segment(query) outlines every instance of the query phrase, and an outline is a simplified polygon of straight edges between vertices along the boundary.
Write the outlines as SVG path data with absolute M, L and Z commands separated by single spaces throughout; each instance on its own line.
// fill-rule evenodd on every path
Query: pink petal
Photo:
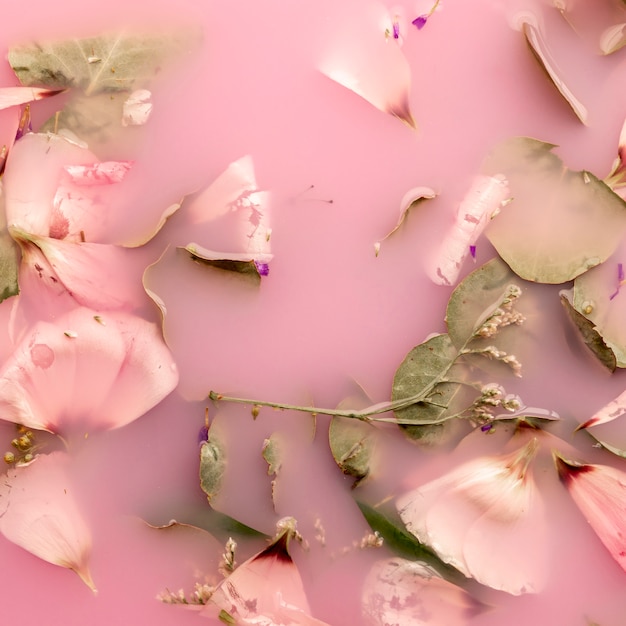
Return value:
M 405 626 L 422 626 L 426 624 L 444 624 L 448 626 L 463 626 L 480 611 L 481 605 L 461 588 L 443 579 L 432 570 L 420 562 L 410 561 L 400 558 L 392 558 L 376 562 L 366 577 L 362 594 L 363 614 L 372 626 L 400 625 Z
M 441 285 L 453 285 L 457 280 L 464 262 L 470 254 L 471 249 L 491 219 L 495 216 L 510 197 L 510 193 L 506 179 L 502 175 L 490 176 L 481 175 L 476 178 L 458 208 L 455 220 L 442 242 L 434 257 L 429 264 L 428 273 L 432 281 Z
M 623 393 L 600 409 L 590 418 L 576 428 L 576 431 L 607 423 L 612 421 L 622 416 L 626 411 L 626 390 Z
M 387 9 L 381 4 L 372 4 L 359 12 L 346 14 L 334 23 L 334 30 L 327 35 L 326 51 L 319 66 L 320 71 L 333 80 L 356 93 L 380 110 L 395 116 L 412 128 L 417 128 L 410 110 L 409 99 L 411 77 L 410 67 L 397 42 L 386 31 L 384 24 L 391 22 Z
M 291 530 L 286 530 L 267 548 L 242 564 L 226 579 L 217 587 L 211 598 L 211 605 L 203 614 L 214 615 L 215 608 L 222 610 L 235 619 L 237 624 L 262 624 L 266 626 L 298 625 L 303 626 L 324 626 L 324 622 L 311 617 L 308 602 L 300 575 L 288 552 L 288 544 L 291 534 Z
M 515 595 L 539 591 L 544 584 L 547 566 L 545 560 L 547 538 L 543 503 L 527 470 L 537 448 L 537 440 L 531 440 L 527 445 L 510 454 L 494 457 L 483 457 L 462 465 L 444 476 L 404 495 L 397 502 L 398 511 L 408 530 L 437 553 L 440 558 L 481 583 Z
M 30 464 L 9 469 L 0 486 L 0 532 L 10 541 L 20 546 L 45 561 L 74 570 L 89 587 L 95 591 L 88 567 L 91 544 L 90 533 L 74 499 L 67 471 L 69 460 L 68 454 L 61 452 L 55 452 L 45 455 L 38 455 Z
M 8 87 L 0 88 L 0 109 L 4 109 L 49 97 L 60 93 L 64 90 L 51 90 L 42 88 L 26 87 Z
M 141 274 L 138 269 L 133 270 L 133 251 L 117 246 L 93 243 L 75 243 L 70 241 L 30 235 L 12 230 L 12 234 L 22 247 L 22 264 L 20 272 L 20 288 L 23 295 L 36 305 L 47 299 L 51 312 L 59 308 L 54 303 L 67 296 L 80 305 L 101 310 L 121 308 L 136 308 L 146 300 L 141 284 Z M 46 297 L 45 291 L 52 292 L 52 301 Z
M 89 309 L 80 307 L 60 316 L 54 323 L 38 322 L 24 336 L 0 372 L 0 419 L 55 433 L 117 428 L 135 420 L 157 404 L 176 387 L 178 380 L 177 369 L 156 325 L 129 314 L 117 311 L 99 314 Z
M 609 466 L 577 463 L 564 458 L 557 453 L 553 454 L 561 480 L 568 490 L 574 501 L 611 555 L 626 572 L 626 473 Z
M 150 101 L 152 95 L 150 91 L 145 89 L 140 89 L 131 93 L 123 105 L 123 112 L 122 125 L 127 126 L 131 125 L 135 126 L 145 124 L 148 120 L 152 111 L 153 104 Z
M 78 186 L 107 185 L 121 182 L 133 165 L 134 161 L 108 161 L 82 165 L 67 165 L 63 168 L 69 175 L 72 183 Z

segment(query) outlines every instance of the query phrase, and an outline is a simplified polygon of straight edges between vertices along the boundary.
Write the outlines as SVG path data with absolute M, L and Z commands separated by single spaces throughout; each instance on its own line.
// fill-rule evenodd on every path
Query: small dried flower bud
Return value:
M 10 452 L 6 452 L 4 455 L 4 459 L 5 463 L 9 464 L 13 464 L 15 461 L 15 457 L 14 453 Z
M 253 419 L 256 419 L 258 416 L 260 412 L 260 408 L 259 405 L 253 405 L 251 412 Z
M 513 394 L 509 394 L 502 400 L 502 406 L 507 410 L 512 412 L 520 409 L 522 405 L 519 396 Z

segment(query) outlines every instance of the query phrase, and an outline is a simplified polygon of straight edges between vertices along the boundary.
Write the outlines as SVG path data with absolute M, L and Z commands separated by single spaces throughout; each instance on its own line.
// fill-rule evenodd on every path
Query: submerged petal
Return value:
M 467 463 L 438 479 L 404 495 L 397 502 L 398 511 L 408 530 L 422 542 L 434 549 L 441 559 L 484 584 L 515 595 L 539 591 L 544 584 L 546 571 L 545 554 L 546 532 L 543 503 L 527 468 L 537 450 L 537 440 L 533 439 L 526 445 L 510 454 L 497 457 L 483 457 Z
M 310 616 L 310 611 L 302 580 L 297 567 L 289 555 L 288 544 L 295 531 L 295 520 L 287 518 L 289 524 L 268 547 L 242 564 L 218 586 L 210 599 L 210 605 L 202 612 L 207 615 L 214 615 L 216 608 L 224 612 L 237 624 L 255 624 L 265 626 L 325 626 L 325 623 Z
M 626 473 L 609 466 L 588 464 L 567 460 L 558 453 L 554 452 L 554 459 L 561 480 L 592 528 L 611 555 L 626 572 Z
M 8 87 L 0 88 L 0 109 L 4 109 L 49 97 L 60 93 L 64 90 L 53 90 L 42 88 L 16 86 L 18 87 Z
M 157 404 L 177 386 L 178 373 L 170 353 L 163 341 L 157 326 L 133 315 L 117 311 L 99 315 L 91 309 L 79 307 L 61 316 L 53 323 L 41 321 L 33 326 L 24 336 L 0 371 L 0 419 L 55 433 L 117 428 L 135 420 Z
M 10 469 L 0 483 L 0 532 L 10 541 L 20 546 L 45 561 L 74 570 L 91 589 L 95 591 L 88 565 L 91 548 L 90 533 L 74 499 L 67 473 L 69 458 L 67 454 L 59 451 L 44 455 L 38 455 L 30 464 Z

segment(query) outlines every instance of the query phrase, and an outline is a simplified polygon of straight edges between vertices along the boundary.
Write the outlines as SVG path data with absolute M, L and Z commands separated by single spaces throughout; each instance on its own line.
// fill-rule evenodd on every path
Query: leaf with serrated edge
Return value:
M 506 176 L 514 201 L 486 228 L 486 235 L 503 259 L 515 273 L 526 280 L 544 283 L 559 284 L 570 280 L 606 260 L 617 248 L 626 230 L 626 203 L 605 184 L 587 171 L 574 172 L 566 168 L 559 157 L 550 152 L 554 146 L 531 138 L 515 137 L 498 145 L 486 159 L 483 168 L 486 172 L 501 172 Z

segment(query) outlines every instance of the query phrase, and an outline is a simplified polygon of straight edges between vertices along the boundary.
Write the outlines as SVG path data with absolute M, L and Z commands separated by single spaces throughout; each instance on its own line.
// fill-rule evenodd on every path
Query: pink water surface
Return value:
M 31 39 L 91 35 L 124 27 L 165 29 L 182 24 L 202 28 L 203 45 L 154 89 L 154 111 L 141 141 L 113 158 L 136 158 L 135 179 L 119 201 L 129 211 L 125 229 L 135 229 L 146 211 L 209 184 L 237 157 L 252 155 L 260 188 L 272 192 L 272 264 L 259 289 L 193 263 L 171 248 L 152 285 L 167 305 L 165 334 L 182 374 L 178 390 L 135 424 L 70 443 L 78 491 L 95 539 L 91 570 L 99 591 L 95 596 L 71 573 L 43 562 L 2 540 L 0 623 L 180 626 L 204 621 L 193 612 L 164 605 L 154 599 L 164 589 L 192 588 L 194 580 L 215 574 L 221 545 L 202 536 L 174 537 L 147 528 L 139 519 L 164 523 L 202 509 L 206 500 L 199 488 L 197 431 L 202 427 L 208 391 L 287 402 L 333 407 L 360 384 L 374 401 L 388 400 L 394 371 L 409 350 L 432 332 L 444 331 L 444 310 L 450 289 L 432 286 L 423 269 L 424 258 L 444 232 L 487 151 L 496 142 L 512 135 L 528 135 L 559 145 L 558 153 L 572 169 L 589 169 L 602 177 L 610 170 L 626 108 L 626 51 L 601 59 L 554 12 L 546 12 L 545 29 L 564 73 L 589 110 L 589 125 L 583 127 L 540 70 L 510 20 L 516 10 L 548 5 L 525 0 L 446 0 L 421 31 L 406 29 L 403 50 L 411 66 L 410 105 L 419 129 L 414 131 L 317 71 L 325 44 L 347 16 L 360 14 L 371 0 L 321 0 L 293 3 L 277 0 L 192 1 L 32 0 L 27 7 L 5 8 L 0 30 L 3 56 L 9 45 Z M 361 623 L 359 597 L 365 569 L 383 552 L 340 552 L 368 530 L 345 479 L 334 465 L 326 440 L 327 421 L 293 413 L 264 410 L 255 422 L 245 406 L 209 407 L 226 434 L 231 465 L 216 506 L 224 512 L 270 535 L 277 517 L 293 514 L 311 546 L 308 553 L 294 547 L 315 616 L 336 626 Z M 552 544 L 550 583 L 545 593 L 512 598 L 494 591 L 482 597 L 495 608 L 471 620 L 471 625 L 524 624 L 586 625 L 586 616 L 604 626 L 620 625 L 626 610 L 626 575 L 608 554 L 547 468 L 537 474 L 548 496 Z M 569 422 L 562 435 L 623 389 L 626 379 L 621 371 L 610 377 L 570 341 L 558 300 L 548 300 L 540 286 L 531 293 L 534 310 L 557 322 L 547 328 L 538 323 L 524 350 L 525 378 L 514 388 L 528 404 L 557 411 Z M 450 464 L 448 453 L 422 452 L 391 429 L 384 442 L 379 484 L 363 485 L 364 494 L 381 499 L 442 474 Z M 136 258 L 140 267 L 157 260 L 166 248 L 198 240 L 202 231 L 188 223 L 181 211 Z M 274 431 L 284 432 L 290 442 L 274 511 L 260 445 Z M 396 223 L 400 201 L 408 188 L 427 184 L 440 193 L 374 254 L 374 246 Z M 239 563 L 264 545 L 258 540 L 242 544 Z M 581 438 L 585 459 L 609 462 Z M 0 63 L 0 85 L 17 84 L 8 66 Z M 326 546 L 316 542 L 314 524 L 319 517 L 326 531 Z M 483 239 L 478 246 L 479 264 L 494 254 Z M 408 0 L 402 4 L 408 17 L 416 7 Z M 1 112 L 0 122 L 8 128 L 10 113 Z M 9 319 L 6 301 L 0 308 L 3 320 Z M 12 430 L 1 427 L 7 447 Z M 36 115 L 46 118 L 45 103 Z M 146 316 L 159 317 L 146 305 Z

